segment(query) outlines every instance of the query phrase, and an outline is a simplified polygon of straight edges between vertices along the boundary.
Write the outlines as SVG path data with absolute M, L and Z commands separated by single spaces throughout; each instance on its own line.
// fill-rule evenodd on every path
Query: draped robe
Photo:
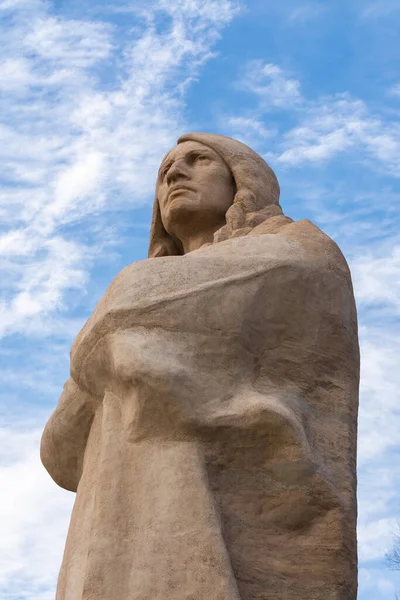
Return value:
M 349 269 L 337 245 L 307 220 L 284 225 L 277 233 L 243 236 L 206 246 L 185 255 L 148 259 L 129 265 L 116 277 L 75 340 L 71 353 L 71 376 L 42 438 L 42 460 L 56 483 L 77 493 L 57 589 L 58 600 L 354 600 L 356 596 L 356 433 L 359 361 L 356 312 Z

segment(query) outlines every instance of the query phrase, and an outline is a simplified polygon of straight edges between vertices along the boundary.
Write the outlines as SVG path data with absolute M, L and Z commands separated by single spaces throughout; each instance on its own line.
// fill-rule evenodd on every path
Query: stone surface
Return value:
M 275 176 L 260 157 L 237 141 L 206 134 L 190 134 L 165 158 L 158 177 L 148 259 L 129 265 L 116 277 L 72 345 L 71 376 L 42 436 L 42 461 L 58 485 L 77 492 L 57 592 L 57 600 L 355 600 L 357 587 L 356 524 L 356 441 L 359 363 L 356 312 L 349 269 L 337 245 L 308 220 L 294 222 L 283 215 L 278 202 L 279 188 Z

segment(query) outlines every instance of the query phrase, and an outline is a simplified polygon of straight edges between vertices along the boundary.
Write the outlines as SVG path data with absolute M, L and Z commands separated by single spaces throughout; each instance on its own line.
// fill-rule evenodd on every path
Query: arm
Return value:
M 76 491 L 82 472 L 84 454 L 94 414 L 94 398 L 79 387 L 73 379 L 69 378 L 65 384 L 57 407 L 47 423 L 42 437 L 40 455 L 43 464 L 55 482 L 62 487 L 70 491 Z

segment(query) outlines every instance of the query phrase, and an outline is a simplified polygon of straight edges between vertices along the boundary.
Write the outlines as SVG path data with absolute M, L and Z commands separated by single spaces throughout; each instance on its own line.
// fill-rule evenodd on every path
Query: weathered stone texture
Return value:
M 156 196 L 149 259 L 127 266 L 112 283 L 72 345 L 71 376 L 42 437 L 42 460 L 55 481 L 64 488 L 77 492 L 57 592 L 57 600 L 355 600 L 357 584 L 356 545 L 356 441 L 359 360 L 356 312 L 349 269 L 337 245 L 308 220 L 294 222 L 281 214 L 272 172 L 250 149 L 226 138 L 196 134 L 182 138 L 181 144 L 202 143 L 223 158 L 234 177 L 234 209 L 211 239 L 184 253 L 188 238 L 177 239 L 166 233 L 162 205 Z M 196 188 L 196 168 L 207 184 L 206 161 L 182 166 L 182 180 Z M 206 218 L 199 208 L 199 219 L 194 221 L 196 240 Z

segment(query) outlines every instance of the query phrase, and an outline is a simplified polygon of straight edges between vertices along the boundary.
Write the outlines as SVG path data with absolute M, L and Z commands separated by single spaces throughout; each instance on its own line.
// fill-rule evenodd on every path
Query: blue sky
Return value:
M 359 514 L 360 600 L 389 600 L 400 587 L 400 576 L 385 569 L 384 556 L 400 514 L 399 408 L 400 216 L 400 97 L 399 46 L 400 6 L 398 0 L 273 1 L 246 0 L 0 0 L 0 271 L 1 460 L 0 465 L 0 597 L 9 600 L 52 600 L 74 495 L 57 488 L 40 464 L 37 445 L 45 422 L 56 403 L 69 370 L 69 345 L 114 276 L 127 264 L 146 257 L 149 226 L 156 171 L 163 154 L 173 146 L 179 134 L 191 131 L 211 131 L 239 138 L 262 154 L 275 170 L 282 188 L 281 203 L 285 213 L 295 219 L 309 218 L 335 239 L 343 250 L 352 269 L 359 314 L 362 369 L 359 429 Z

